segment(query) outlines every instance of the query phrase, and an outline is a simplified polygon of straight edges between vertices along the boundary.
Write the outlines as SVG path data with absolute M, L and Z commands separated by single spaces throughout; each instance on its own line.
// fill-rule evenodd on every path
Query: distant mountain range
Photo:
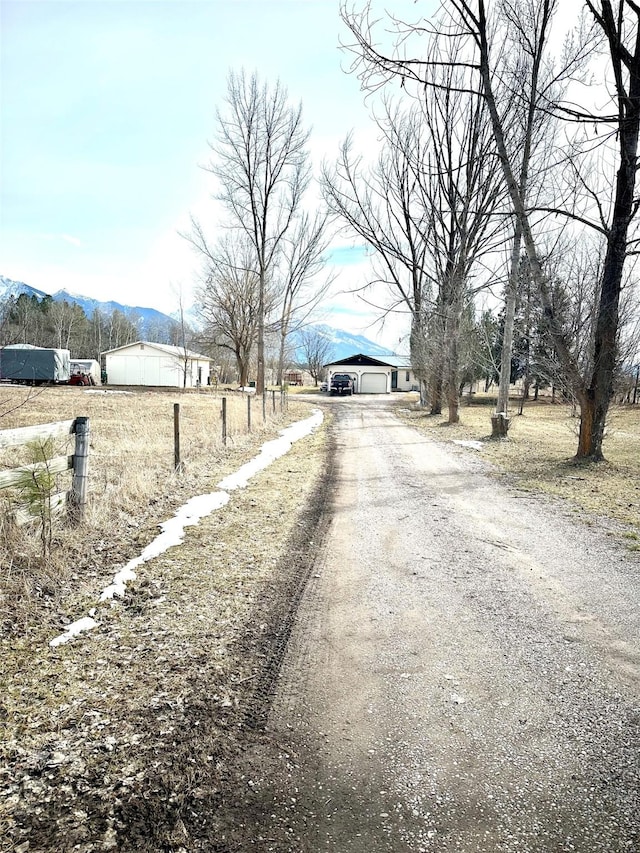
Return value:
M 363 336 L 350 333 L 344 330 L 334 328 L 324 324 L 316 324 L 311 327 L 331 343 L 330 361 L 337 361 L 359 353 L 365 354 L 375 358 L 383 359 L 394 354 L 391 350 L 382 347 Z M 298 360 L 302 360 L 301 355 Z
M 0 275 L 0 302 L 12 296 L 16 298 L 21 294 L 29 296 L 35 296 L 40 300 L 49 295 L 55 301 L 60 302 L 65 301 L 79 305 L 90 319 L 96 309 L 108 315 L 117 310 L 121 312 L 138 327 L 141 339 L 152 338 L 160 342 L 166 342 L 162 338 L 167 337 L 168 329 L 175 323 L 176 319 L 155 309 L 138 306 L 127 306 L 114 301 L 102 301 L 69 292 L 63 289 L 51 294 L 46 293 L 23 282 L 14 281 Z
M 102 301 L 69 292 L 63 289 L 53 294 L 49 294 L 22 282 L 15 281 L 0 275 L 0 301 L 23 294 L 36 297 L 40 300 L 48 296 L 57 301 L 65 301 L 79 305 L 90 319 L 96 309 L 108 315 L 116 310 L 121 312 L 130 320 L 136 324 L 141 340 L 147 339 L 160 343 L 169 343 L 169 328 L 176 323 L 176 319 L 155 309 L 138 306 L 129 306 L 113 301 Z M 331 342 L 330 361 L 339 360 L 358 353 L 363 353 L 376 358 L 382 358 L 393 355 L 392 351 L 380 346 L 363 336 L 354 334 L 323 324 L 318 324 L 312 327 Z M 187 318 L 193 324 L 193 314 Z

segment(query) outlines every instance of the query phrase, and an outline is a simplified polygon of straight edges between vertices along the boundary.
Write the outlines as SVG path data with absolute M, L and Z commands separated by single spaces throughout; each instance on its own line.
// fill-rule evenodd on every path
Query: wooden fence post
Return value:
M 180 403 L 174 403 L 174 470 L 179 473 L 182 469 L 180 449 Z
M 222 399 L 222 440 L 224 445 L 228 444 L 227 443 L 227 401 L 224 396 Z
M 251 433 L 251 396 L 249 393 L 247 396 L 247 420 L 248 432 Z
M 276 401 L 275 390 L 272 390 L 272 405 L 273 413 L 275 416 L 276 410 Z
M 88 470 L 89 438 L 90 434 L 88 417 L 76 417 L 73 429 L 75 436 L 75 446 L 73 464 L 72 484 L 70 498 L 72 513 L 78 521 L 83 519 L 87 501 L 88 483 Z

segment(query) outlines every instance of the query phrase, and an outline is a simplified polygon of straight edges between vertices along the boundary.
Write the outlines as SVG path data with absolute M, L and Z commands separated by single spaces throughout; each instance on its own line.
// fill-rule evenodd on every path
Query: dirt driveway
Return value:
M 433 443 L 394 417 L 387 398 L 359 397 L 332 403 L 337 451 L 331 508 L 324 522 L 325 542 L 300 606 L 269 714 L 268 737 L 253 750 L 244 778 L 251 798 L 238 806 L 248 850 L 377 853 L 384 851 L 481 851 L 485 853 L 572 851 L 595 853 L 640 850 L 640 566 L 635 555 L 621 551 L 601 524 L 588 524 L 548 500 L 518 492 L 496 482 L 471 450 Z

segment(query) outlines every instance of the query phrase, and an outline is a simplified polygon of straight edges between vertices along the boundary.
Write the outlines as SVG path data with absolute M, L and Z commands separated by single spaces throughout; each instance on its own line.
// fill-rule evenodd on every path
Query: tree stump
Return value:
M 507 437 L 510 421 L 508 416 L 501 412 L 496 412 L 491 416 L 492 432 L 492 438 L 502 438 Z

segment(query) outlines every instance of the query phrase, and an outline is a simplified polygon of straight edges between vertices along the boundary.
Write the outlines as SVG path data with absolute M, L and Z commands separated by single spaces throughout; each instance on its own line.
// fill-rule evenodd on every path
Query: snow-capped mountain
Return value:
M 323 324 L 315 324 L 309 328 L 326 338 L 331 343 L 330 361 L 337 361 L 359 353 L 365 354 L 375 358 L 382 358 L 395 354 L 389 349 L 381 346 L 363 336 Z M 299 360 L 303 360 L 301 354 Z M 295 333 L 293 336 L 295 344 Z
M 96 309 L 108 315 L 116 310 L 121 312 L 137 325 L 141 339 L 148 339 L 163 343 L 169 343 L 169 330 L 178 320 L 153 308 L 137 306 L 127 306 L 112 300 L 102 301 L 61 289 L 52 295 L 24 283 L 0 276 L 0 301 L 23 294 L 36 297 L 40 300 L 49 295 L 56 301 L 65 301 L 78 304 L 90 319 Z M 381 346 L 363 336 L 323 324 L 316 324 L 312 328 L 328 339 L 331 344 L 330 360 L 339 360 L 358 353 L 362 353 L 375 357 L 382 358 L 393 355 L 392 351 Z M 191 309 L 186 312 L 186 321 L 196 329 L 199 325 L 199 318 Z M 298 360 L 302 360 L 302 354 L 297 352 Z
M 159 338 L 167 337 L 169 328 L 177 322 L 174 318 L 153 308 L 124 305 L 113 300 L 105 301 L 98 300 L 78 294 L 71 293 L 62 289 L 50 295 L 23 282 L 14 281 L 0 275 L 0 301 L 5 300 L 11 297 L 17 298 L 21 294 L 35 296 L 40 300 L 48 295 L 56 302 L 65 301 L 79 305 L 90 319 L 96 310 L 108 315 L 115 311 L 119 311 L 138 326 L 141 338 L 151 337 L 159 342 L 165 342 Z
M 76 303 L 83 309 L 86 315 L 90 318 L 96 310 L 108 314 L 118 310 L 138 325 L 142 337 L 148 337 L 151 330 L 168 328 L 176 322 L 174 318 L 155 309 L 141 306 L 127 306 L 112 300 L 102 301 L 76 294 L 70 293 L 63 289 L 51 295 L 55 301 L 64 301 Z
M 0 275 L 0 300 L 5 300 L 11 297 L 17 298 L 20 294 L 24 293 L 28 296 L 35 296 L 39 299 L 45 298 L 48 294 L 22 282 L 15 281 Z

